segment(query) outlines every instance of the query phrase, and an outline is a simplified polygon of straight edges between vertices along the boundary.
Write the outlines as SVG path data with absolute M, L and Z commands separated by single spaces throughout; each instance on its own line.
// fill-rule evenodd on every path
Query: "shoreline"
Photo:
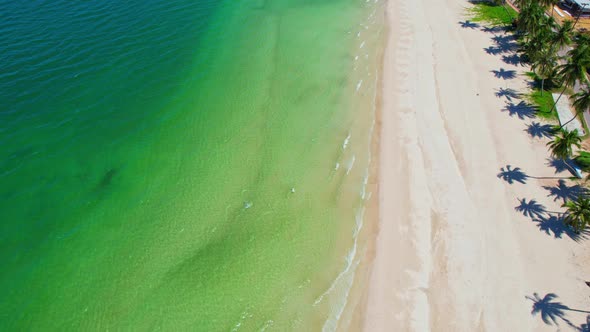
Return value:
M 362 253 L 358 259 L 359 263 L 354 274 L 354 281 L 351 287 L 349 299 L 346 304 L 345 311 L 346 316 L 350 318 L 345 322 L 339 321 L 338 330 L 362 330 L 368 298 L 366 288 L 369 283 L 373 261 L 375 257 L 375 243 L 374 238 L 378 231 L 379 207 L 379 166 L 381 154 L 380 145 L 382 118 L 383 76 L 383 68 L 386 40 L 389 34 L 389 26 L 382 17 L 381 40 L 376 50 L 377 56 L 377 75 L 375 96 L 374 123 L 370 140 L 370 161 L 368 165 L 368 181 L 365 190 L 371 197 L 365 201 L 364 207 L 365 209 L 363 226 L 359 235 L 361 242 Z M 385 16 L 383 7 L 380 14 Z
M 493 38 L 502 34 L 461 26 L 468 3 L 456 0 L 439 3 L 433 0 L 420 0 L 410 6 L 399 0 L 389 0 L 386 5 L 386 44 L 383 56 L 379 148 L 377 184 L 379 201 L 376 235 L 368 240 L 374 244 L 374 255 L 368 258 L 368 282 L 360 312 L 359 327 L 365 331 L 416 330 L 464 331 L 485 330 L 551 331 L 557 328 L 579 330 L 586 322 L 586 313 L 567 311 L 558 326 L 546 323 L 531 312 L 545 295 L 557 294 L 557 302 L 586 311 L 589 289 L 582 281 L 589 273 L 590 251 L 580 242 L 543 231 L 542 226 L 516 210 L 519 198 L 534 199 L 551 211 L 559 211 L 561 202 L 548 196 L 547 188 L 556 185 L 557 180 L 532 180 L 521 186 L 508 184 L 497 177 L 498 171 L 507 165 L 516 165 L 533 174 L 552 174 L 556 172 L 547 162 L 546 139 L 531 138 L 525 133 L 526 126 L 541 119 L 518 119 L 503 111 L 512 101 L 494 95 L 499 88 L 511 88 L 523 93 L 527 91 L 526 67 L 503 62 L 501 56 L 486 54 L 483 49 L 493 45 Z M 492 73 L 499 68 L 514 72 L 516 77 L 507 80 Z
M 353 260 L 355 267 L 352 277 L 353 282 L 348 290 L 348 295 L 339 319 L 334 327 L 338 330 L 361 330 L 367 298 L 366 286 L 369 282 L 370 268 L 374 255 L 374 243 L 372 239 L 377 231 L 378 208 L 379 162 L 380 155 L 379 142 L 381 133 L 382 73 L 384 49 L 388 26 L 384 18 L 384 2 L 379 1 L 374 4 L 373 10 L 367 19 L 369 35 L 378 37 L 369 39 L 368 48 L 372 51 L 370 63 L 373 70 L 368 78 L 375 76 L 373 83 L 369 85 L 372 96 L 372 103 L 360 102 L 359 119 L 364 119 L 368 113 L 373 120 L 365 146 L 369 152 L 369 158 L 366 168 L 367 175 L 366 184 L 362 190 L 364 199 L 361 208 L 363 212 L 362 225 L 357 236 L 357 253 Z M 367 41 L 359 38 L 360 45 L 365 46 Z

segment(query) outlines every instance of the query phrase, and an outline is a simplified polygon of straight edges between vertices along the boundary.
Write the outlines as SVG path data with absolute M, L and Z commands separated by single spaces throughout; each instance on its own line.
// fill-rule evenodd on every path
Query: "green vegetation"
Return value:
M 514 21 L 507 10 L 497 5 L 481 3 L 471 10 L 473 21 L 485 21 L 496 25 L 514 23 L 519 45 L 520 61 L 529 63 L 532 71 L 525 74 L 535 82 L 527 100 L 537 107 L 537 117 L 548 119 L 557 119 L 556 104 L 552 96 L 553 92 L 559 93 L 560 97 L 565 93 L 573 96 L 573 106 L 576 112 L 575 116 L 560 127 L 554 127 L 552 140 L 548 144 L 552 157 L 563 160 L 567 168 L 578 176 L 576 169 L 567 163 L 575 151 L 581 148 L 581 138 L 576 130 L 570 132 L 562 127 L 584 111 L 590 108 L 590 90 L 585 89 L 574 94 L 572 90 L 577 83 L 588 83 L 587 71 L 590 67 L 590 38 L 575 32 L 575 23 L 567 22 L 559 26 L 552 17 L 545 14 L 557 0 L 514 0 L 520 12 Z M 565 224 L 578 232 L 584 231 L 590 221 L 590 198 L 585 192 L 575 199 L 566 201 L 563 206 L 566 210 L 563 220 Z M 590 152 L 582 151 L 577 154 L 575 161 L 583 171 L 590 171 Z M 565 56 L 559 56 L 560 51 L 573 44 Z M 589 132 L 584 120 L 582 121 L 586 132 Z
M 590 169 L 590 152 L 584 151 L 580 151 L 574 159 L 574 160 L 579 167 L 584 171 L 588 172 Z
M 552 141 L 547 144 L 551 150 L 551 154 L 554 158 L 561 159 L 565 161 L 573 155 L 573 147 L 577 147 L 579 149 L 581 146 L 581 139 L 577 131 L 577 130 L 572 131 L 568 131 L 564 129 L 560 129 L 554 137 Z
M 578 233 L 584 230 L 588 224 L 590 220 L 590 199 L 584 197 L 580 197 L 573 201 L 569 201 L 561 206 L 568 208 L 565 214 L 564 223 L 574 229 Z
M 533 104 L 533 105 L 537 107 L 537 116 L 541 118 L 548 119 L 558 119 L 556 110 L 553 107 L 554 100 L 550 91 L 545 90 L 545 93 L 541 93 L 540 89 L 535 88 L 529 96 L 529 102 Z
M 508 6 L 503 6 L 492 3 L 482 2 L 474 5 L 474 7 L 469 9 L 468 12 L 470 16 L 470 20 L 474 22 L 485 22 L 495 26 L 502 25 L 508 25 L 512 24 L 513 19 L 517 17 L 518 14 L 515 10 Z

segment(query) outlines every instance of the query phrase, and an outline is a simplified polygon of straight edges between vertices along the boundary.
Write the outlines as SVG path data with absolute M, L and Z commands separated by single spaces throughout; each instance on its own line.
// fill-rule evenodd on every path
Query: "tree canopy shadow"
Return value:
M 515 50 L 516 46 L 511 44 L 506 44 L 508 45 L 495 45 L 489 46 L 485 48 L 484 49 L 485 52 L 490 55 L 499 55 L 513 52 Z
M 462 26 L 460 27 L 464 28 L 475 29 L 480 27 L 480 25 L 474 22 L 468 21 L 470 20 L 466 20 L 464 21 L 457 22 Z
M 496 97 L 500 98 L 505 97 L 508 101 L 512 101 L 512 98 L 516 98 L 516 99 L 520 98 L 520 94 L 515 90 L 511 88 L 499 88 L 496 93 L 495 92 Z
M 546 294 L 542 299 L 538 294 L 539 293 L 534 293 L 533 296 L 527 296 L 526 298 L 534 302 L 533 303 L 531 314 L 534 316 L 540 314 L 542 319 L 546 324 L 551 325 L 558 325 L 558 319 L 563 319 L 561 320 L 567 321 L 565 311 L 569 309 L 568 307 L 564 305 L 560 302 L 554 301 L 557 297 L 557 295 L 553 293 Z
M 523 120 L 527 118 L 534 118 L 536 112 L 535 108 L 531 105 L 521 100 L 518 104 L 511 102 L 507 102 L 505 108 L 501 111 L 507 111 L 511 117 L 515 115 L 520 119 Z
M 492 55 L 499 55 L 507 52 L 509 51 L 499 46 L 489 46 L 485 48 L 484 49 L 484 50 L 487 54 Z
M 568 186 L 563 179 L 559 179 L 557 186 L 543 186 L 543 188 L 549 191 L 548 197 L 553 197 L 555 202 L 560 199 L 565 203 L 568 199 L 572 201 L 583 195 L 587 195 L 588 193 L 587 189 L 579 185 Z
M 505 167 L 501 167 L 500 171 L 497 175 L 497 177 L 511 184 L 515 182 L 519 182 L 525 185 L 529 178 L 538 179 L 568 179 L 571 177 L 548 177 L 532 176 L 527 174 L 519 167 L 512 167 L 512 165 L 506 165 Z
M 574 177 L 571 168 L 574 164 L 573 160 L 569 159 L 569 158 L 565 161 L 561 159 L 552 158 L 548 158 L 547 161 L 547 165 L 555 169 L 555 174 L 561 173 L 565 171 L 566 171 L 573 176 L 571 176 L 566 178 L 570 178 Z
M 552 126 L 548 124 L 542 124 L 538 122 L 533 121 L 525 130 L 531 137 L 536 138 L 534 137 L 543 138 L 549 138 L 553 137 L 553 126 Z
M 563 222 L 562 218 L 554 215 L 548 215 L 550 216 L 544 217 L 533 218 L 532 221 L 536 223 L 536 225 L 540 231 L 545 233 L 556 238 L 562 238 L 562 236 L 566 231 L 566 227 Z
M 555 168 L 555 173 L 560 173 L 569 169 L 565 161 L 561 159 L 552 158 L 548 158 L 547 160 L 548 162 L 548 166 Z
M 509 31 L 510 30 L 508 27 L 499 25 L 491 26 L 486 25 L 481 27 L 481 31 L 488 33 L 496 34 L 497 33 L 505 33 Z
M 588 238 L 589 232 L 587 229 L 579 233 L 575 232 L 572 228 L 566 225 L 563 220 L 563 215 L 553 214 L 547 214 L 546 216 L 542 216 L 531 219 L 536 225 L 539 230 L 544 233 L 557 239 L 562 239 L 564 234 L 573 240 L 579 242 Z
M 522 61 L 520 55 L 516 54 L 512 54 L 510 55 L 503 55 L 501 60 L 507 64 L 514 65 L 520 65 Z
M 530 177 L 524 173 L 519 167 L 512 168 L 511 164 L 506 166 L 500 169 L 500 173 L 498 173 L 497 177 L 502 179 L 510 184 L 514 184 L 512 183 L 517 182 L 524 184 L 526 184 L 526 180 Z
M 514 208 L 515 210 L 521 213 L 525 216 L 533 219 L 538 218 L 543 218 L 547 213 L 546 207 L 536 201 L 536 200 L 532 199 L 527 202 L 525 198 L 518 200 L 520 204 Z
M 590 313 L 589 311 L 573 309 L 555 300 L 559 297 L 553 293 L 547 293 L 544 297 L 540 297 L 538 293 L 534 293 L 533 296 L 526 296 L 526 298 L 534 302 L 533 303 L 531 314 L 534 316 L 540 314 L 544 323 L 550 325 L 559 325 L 557 320 L 562 320 L 571 326 L 577 328 L 566 318 L 566 311 L 573 311 L 586 313 Z
M 498 78 L 505 80 L 514 79 L 516 76 L 516 71 L 514 70 L 506 70 L 503 68 L 498 69 L 500 70 L 493 70 L 491 71 L 497 79 Z
M 517 55 L 518 57 L 518 54 L 514 53 L 517 50 L 518 46 L 517 42 L 515 40 L 512 35 L 495 35 L 492 39 L 496 46 L 498 48 L 503 51 L 500 53 L 513 53 L 512 55 Z M 520 59 L 519 57 L 519 61 L 520 63 Z
M 581 332 L 590 332 L 590 316 L 589 314 L 586 318 L 586 322 L 585 324 L 581 324 L 580 327 L 577 327 L 578 331 Z
M 497 45 L 505 48 L 510 47 L 517 46 L 517 44 L 513 36 L 509 34 L 505 35 L 497 35 L 493 37 L 492 38 L 492 39 Z

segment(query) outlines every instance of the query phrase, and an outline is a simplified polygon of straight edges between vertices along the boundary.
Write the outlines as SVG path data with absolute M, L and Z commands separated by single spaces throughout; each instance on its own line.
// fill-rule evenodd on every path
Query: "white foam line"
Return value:
M 349 132 L 342 145 L 342 149 L 345 150 L 347 147 L 349 143 L 351 137 L 351 133 Z
M 358 92 L 361 86 L 362 86 L 363 80 L 361 79 L 357 84 L 356 88 L 356 92 Z
M 356 159 L 355 155 L 353 155 L 348 165 L 346 173 L 348 175 L 353 167 Z
M 314 302 L 314 306 L 318 305 L 326 295 L 330 294 L 339 282 L 351 271 L 350 278 L 348 281 L 348 286 L 346 290 L 344 300 L 341 305 L 337 308 L 337 312 L 335 314 L 334 319 L 327 319 L 321 331 L 335 331 L 341 316 L 346 306 L 347 301 L 354 278 L 354 273 L 360 261 L 354 259 L 356 256 L 358 244 L 358 234 L 363 225 L 364 213 L 364 206 L 357 213 L 355 217 L 356 224 L 357 226 L 353 235 L 354 241 L 353 245 L 346 258 L 347 263 L 345 268 L 337 277 L 327 290 Z
M 345 269 L 339 273 L 339 274 L 336 278 L 331 284 L 329 288 L 317 298 L 314 302 L 314 306 L 316 306 L 320 303 L 321 303 L 325 296 L 327 296 L 336 286 L 339 281 L 350 269 L 352 265 L 354 256 L 356 255 L 356 240 L 346 257 L 346 261 L 347 263 Z
M 363 201 L 365 198 L 366 193 L 366 189 L 368 182 L 369 175 L 369 171 L 368 166 L 365 170 L 365 174 L 363 180 L 363 186 L 362 184 L 360 196 Z
M 265 324 L 260 331 L 260 332 L 264 332 L 265 331 L 274 324 L 274 321 L 272 320 L 268 320 Z
M 360 47 L 358 48 L 363 48 L 365 44 L 365 41 L 363 41 L 360 45 Z
M 355 276 L 354 272 L 361 259 L 355 260 L 357 251 L 358 235 L 362 229 L 364 220 L 364 204 L 357 213 L 355 220 L 356 224 L 355 230 L 353 235 L 354 243 L 347 257 L 347 264 L 345 268 L 336 278 L 330 286 L 314 303 L 314 307 L 321 302 L 325 296 L 332 292 L 338 282 L 352 269 L 350 276 L 349 284 L 344 295 L 344 298 L 334 315 L 326 320 L 321 331 L 336 331 L 340 318 L 348 302 L 348 298 Z M 375 71 L 374 90 L 372 106 L 373 116 L 367 139 L 368 161 L 369 166 L 372 159 L 371 149 L 371 145 L 376 122 L 377 80 L 379 76 Z M 368 201 L 372 195 L 371 191 L 367 196 L 365 193 L 368 182 L 368 176 L 369 168 L 365 170 L 365 176 L 361 190 L 362 196 L 368 198 L 362 202 Z M 347 171 L 347 175 L 354 164 L 354 155 L 352 161 Z M 364 40 L 360 47 L 364 47 Z M 373 1 L 377 4 L 378 0 Z M 336 167 L 339 167 L 338 162 Z M 368 3 L 370 0 L 366 0 Z

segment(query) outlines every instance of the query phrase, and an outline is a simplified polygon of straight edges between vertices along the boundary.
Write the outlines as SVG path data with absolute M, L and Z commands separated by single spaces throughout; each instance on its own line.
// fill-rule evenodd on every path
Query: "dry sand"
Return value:
M 531 123 L 543 121 L 528 117 L 526 109 L 514 108 L 522 100 L 495 95 L 501 88 L 527 92 L 526 67 L 507 64 L 502 58 L 512 53 L 488 54 L 483 49 L 495 45 L 492 38 L 509 36 L 500 31 L 485 31 L 479 26 L 459 23 L 466 20 L 465 8 L 471 5 L 463 0 L 389 0 L 387 11 L 389 34 L 384 63 L 383 102 L 380 144 L 379 203 L 379 226 L 363 324 L 366 331 L 563 331 L 584 329 L 590 308 L 590 288 L 583 282 L 590 279 L 589 240 L 574 241 L 547 212 L 532 218 L 516 210 L 520 199 L 535 200 L 549 211 L 561 211 L 562 200 L 550 193 L 567 194 L 575 184 L 568 180 L 559 190 L 558 179 L 540 179 L 531 177 L 568 177 L 567 170 L 559 173 L 548 164 L 547 138 L 533 138 L 525 131 Z M 518 167 L 530 177 L 512 184 L 497 176 L 501 167 Z M 532 315 L 533 308 L 541 309 L 540 314 Z M 543 224 L 532 219 L 548 219 Z M 547 294 L 557 295 L 548 302 Z M 535 305 L 535 293 L 541 300 Z M 542 312 L 550 324 L 543 321 Z

